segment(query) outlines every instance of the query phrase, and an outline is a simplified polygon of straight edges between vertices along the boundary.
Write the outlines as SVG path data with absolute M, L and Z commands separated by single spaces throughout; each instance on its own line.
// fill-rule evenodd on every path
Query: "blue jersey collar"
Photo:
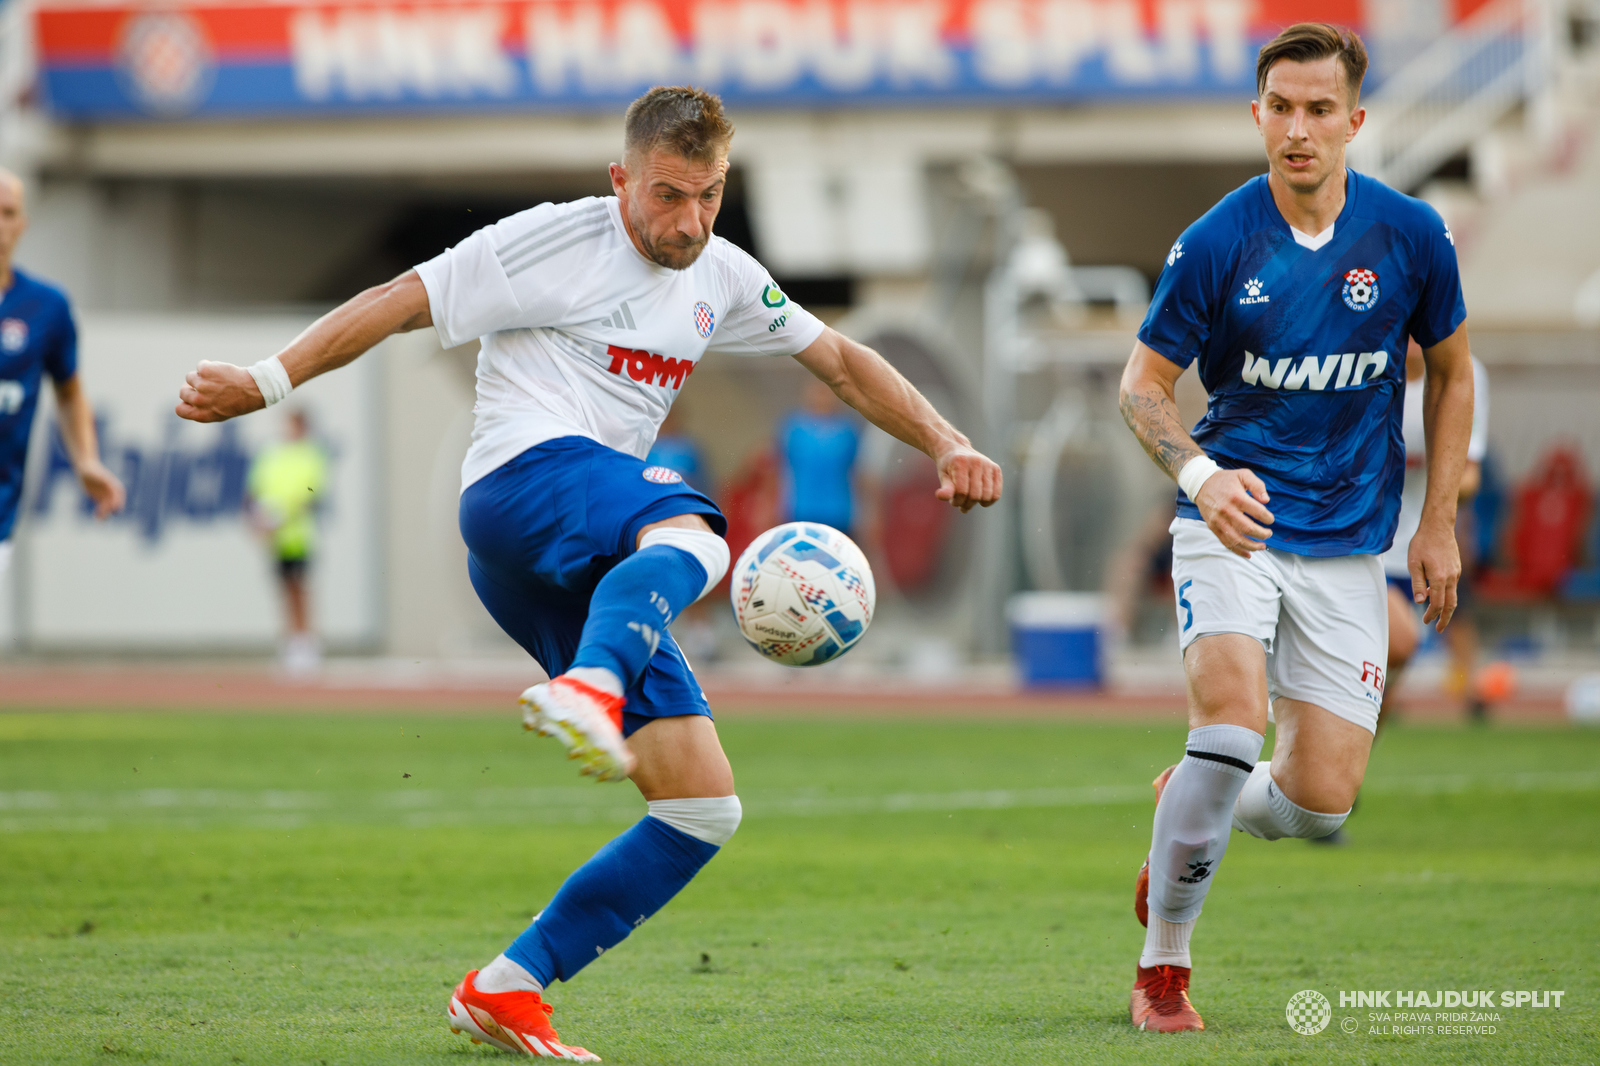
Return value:
M 1347 165 L 1346 169 L 1346 201 L 1333 226 L 1336 239 L 1352 217 L 1364 178 Z M 1293 241 L 1294 231 L 1278 208 L 1270 190 L 1270 175 L 1262 175 L 1259 180 L 1259 191 L 1264 211 L 1285 236 Z

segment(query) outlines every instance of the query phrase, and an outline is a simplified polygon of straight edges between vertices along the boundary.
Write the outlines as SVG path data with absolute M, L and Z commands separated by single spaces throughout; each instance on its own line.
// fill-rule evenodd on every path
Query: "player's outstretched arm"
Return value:
M 389 336 L 432 325 L 428 294 L 414 269 L 382 285 L 369 288 L 318 319 L 275 357 L 294 386 L 347 364 Z M 201 422 L 223 421 L 267 406 L 254 375 L 246 368 L 219 362 L 203 361 L 187 376 L 175 411 L 180 417 Z
M 1274 518 L 1265 505 L 1270 501 L 1264 483 L 1248 469 L 1217 469 L 1181 424 L 1175 397 L 1175 384 L 1185 369 L 1137 340 L 1121 382 L 1119 405 L 1123 418 L 1154 462 L 1188 492 L 1214 535 L 1230 550 L 1244 558 L 1264 547 Z M 1193 460 L 1197 463 L 1187 481 L 1184 472 Z
M 62 441 L 82 486 L 94 502 L 96 517 L 103 519 L 123 509 L 126 495 L 123 483 L 101 462 L 92 408 L 83 390 L 80 378 L 75 375 L 54 385 Z
M 1415 602 L 1427 602 L 1423 621 L 1442 631 L 1453 615 L 1457 602 L 1457 588 L 1462 568 L 1454 531 L 1458 499 L 1466 464 L 1473 417 L 1474 384 L 1467 330 L 1463 323 L 1451 336 L 1423 351 L 1426 369 L 1423 409 L 1427 457 L 1427 488 L 1420 524 L 1407 552 Z
M 970 441 L 945 420 L 917 389 L 876 352 L 829 328 L 795 358 L 836 393 L 840 398 L 885 432 L 929 455 L 936 461 L 941 484 L 936 496 L 967 512 L 975 505 L 987 507 L 999 500 L 1003 486 L 1000 466 L 973 448 Z

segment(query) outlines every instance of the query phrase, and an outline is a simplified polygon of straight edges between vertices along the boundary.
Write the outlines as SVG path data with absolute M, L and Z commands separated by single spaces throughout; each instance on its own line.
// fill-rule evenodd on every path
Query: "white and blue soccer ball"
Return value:
M 842 532 L 819 523 L 797 522 L 778 526 L 757 537 L 742 554 L 732 572 L 730 594 L 736 620 L 745 639 L 765 658 L 790 666 L 815 666 L 834 660 L 859 643 L 870 624 L 875 607 L 875 586 L 870 567 L 862 551 Z

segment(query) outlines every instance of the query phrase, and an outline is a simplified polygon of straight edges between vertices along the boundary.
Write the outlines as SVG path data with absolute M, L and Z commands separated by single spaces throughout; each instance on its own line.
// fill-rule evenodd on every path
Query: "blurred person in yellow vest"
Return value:
M 316 509 L 327 479 L 327 458 L 321 447 L 309 437 L 308 419 L 302 410 L 290 413 L 283 441 L 264 448 L 252 463 L 248 477 L 250 508 L 254 522 L 271 546 L 284 599 L 287 630 L 281 647 L 280 661 L 286 672 L 299 676 L 314 672 L 320 665 L 321 645 L 311 625 L 306 575 L 316 542 Z

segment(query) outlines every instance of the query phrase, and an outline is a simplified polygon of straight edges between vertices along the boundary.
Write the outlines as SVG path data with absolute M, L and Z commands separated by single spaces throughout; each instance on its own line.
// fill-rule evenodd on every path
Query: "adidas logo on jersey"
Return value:
M 610 315 L 595 321 L 595 325 L 601 328 L 607 328 L 635 330 L 636 326 L 627 301 L 623 301 L 617 309 Z
M 680 390 L 685 380 L 694 369 L 695 363 L 689 360 L 680 360 L 641 350 L 628 349 L 610 345 L 606 351 L 612 358 L 608 371 L 619 376 L 625 372 L 632 380 L 646 384 L 656 384 Z
M 1263 386 L 1274 389 L 1324 391 L 1330 387 L 1337 389 L 1358 386 L 1365 381 L 1378 380 L 1387 369 L 1388 352 L 1349 353 L 1304 357 L 1296 367 L 1292 358 L 1284 358 L 1273 361 L 1246 351 L 1241 376 L 1246 384 Z

